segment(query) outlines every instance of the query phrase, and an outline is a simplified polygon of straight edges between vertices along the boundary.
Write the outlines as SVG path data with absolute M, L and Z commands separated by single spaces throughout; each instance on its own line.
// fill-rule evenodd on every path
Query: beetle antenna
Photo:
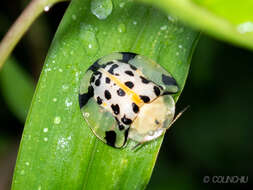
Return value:
M 140 147 L 143 143 L 140 142 L 136 144 L 132 149 L 133 151 L 134 149 L 134 151 L 138 149 L 138 147 Z
M 170 126 L 166 129 L 168 129 L 178 120 L 187 109 L 189 109 L 190 106 L 188 104 L 188 106 L 183 109 L 183 110 L 178 113 L 169 125 Z

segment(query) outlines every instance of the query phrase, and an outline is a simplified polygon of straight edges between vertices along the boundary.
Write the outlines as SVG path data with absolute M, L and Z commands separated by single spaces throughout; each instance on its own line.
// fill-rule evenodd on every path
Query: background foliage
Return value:
M 203 176 L 222 175 L 238 175 L 249 176 L 249 183 L 240 185 L 244 189 L 249 189 L 249 186 L 252 182 L 253 173 L 252 162 L 253 154 L 251 146 L 252 144 L 252 123 L 251 116 L 253 103 L 251 98 L 253 94 L 252 87 L 253 78 L 252 73 L 253 68 L 252 63 L 253 56 L 252 52 L 216 40 L 203 34 L 193 58 L 191 69 L 188 78 L 187 84 L 181 97 L 177 105 L 179 111 L 189 104 L 191 107 L 166 135 L 148 189 L 178 189 L 204 189 L 213 188 L 212 186 L 203 183 Z M 67 4 L 64 3 L 55 7 L 49 12 L 38 20 L 18 46 L 14 52 L 15 57 L 19 60 L 26 72 L 33 76 L 34 81 L 37 80 L 43 61 L 54 32 L 58 25 L 61 17 Z M 17 148 L 17 145 L 20 140 L 23 125 L 22 121 L 17 119 L 9 108 L 4 98 L 3 90 L 1 90 L 0 107 L 1 120 L 0 139 L 0 189 L 6 189 L 10 184 Z M 18 15 L 23 7 L 23 3 L 17 0 L 17 6 L 13 6 L 5 1 L 1 7 L 0 23 L 2 35 L 10 25 L 10 24 Z M 238 188 L 238 185 L 230 184 L 224 184 L 232 189 Z M 225 188 L 221 185 L 216 185 L 215 188 L 220 189 Z M 36 35 L 36 41 L 33 40 Z

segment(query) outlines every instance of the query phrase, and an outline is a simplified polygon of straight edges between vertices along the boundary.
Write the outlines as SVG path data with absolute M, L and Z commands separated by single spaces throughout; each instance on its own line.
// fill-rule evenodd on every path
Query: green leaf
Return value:
M 4 98 L 11 111 L 17 116 L 20 121 L 25 122 L 25 121 L 28 111 L 32 98 L 34 90 L 34 85 L 30 76 L 18 65 L 16 60 L 14 58 L 10 58 L 7 60 L 7 64 L 3 67 L 3 69 L 0 73 L 0 85 L 2 92 Z
M 140 0 L 157 6 L 169 13 L 177 16 L 181 19 L 188 24 L 204 31 L 211 35 L 223 40 L 225 40 L 248 48 L 253 49 L 253 16 L 252 12 L 253 8 L 253 1 L 251 0 L 237 1 L 239 0 L 173 0 Z
M 165 15 L 155 8 L 142 5 L 132 1 L 113 1 L 113 9 L 106 19 L 100 20 L 90 12 L 90 0 L 73 0 L 70 5 L 58 29 L 48 54 L 32 103 L 25 127 L 21 143 L 12 185 L 12 190 L 27 189 L 135 189 L 143 189 L 149 181 L 157 156 L 162 141 L 162 137 L 141 147 L 134 152 L 130 147 L 135 143 L 131 142 L 125 149 L 115 149 L 101 142 L 92 132 L 84 121 L 79 107 L 78 96 L 80 81 L 88 67 L 97 59 L 112 52 L 135 52 L 148 57 L 159 63 L 170 72 L 177 80 L 182 91 L 188 72 L 192 54 L 198 34 L 179 23 L 169 21 Z

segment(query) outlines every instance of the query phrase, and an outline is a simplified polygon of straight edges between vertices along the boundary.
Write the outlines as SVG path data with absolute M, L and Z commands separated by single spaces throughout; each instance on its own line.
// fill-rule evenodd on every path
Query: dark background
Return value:
M 147 189 L 165 190 L 170 189 L 222 189 L 226 188 L 235 189 L 249 189 L 253 181 L 253 168 L 252 164 L 253 158 L 253 119 L 252 114 L 253 100 L 253 53 L 247 50 L 227 44 L 202 34 L 195 52 L 193 58 L 189 74 L 185 88 L 177 104 L 177 112 L 189 105 L 191 106 L 166 134 L 154 171 Z M 15 49 L 13 54 L 26 71 L 37 81 L 44 60 L 51 41 L 68 3 L 62 3 L 57 5 L 37 20 Z M 7 105 L 0 90 L 0 115 L 1 120 L 0 135 L 0 190 L 9 189 L 19 143 L 24 124 L 16 118 Z M 0 11 L 0 32 L 1 38 L 28 2 L 27 0 L 13 0 L 8 2 L 1 2 Z M 217 183 L 203 183 L 204 176 L 209 176 L 211 181 L 217 179 L 216 176 L 244 176 L 248 179 L 247 183 Z

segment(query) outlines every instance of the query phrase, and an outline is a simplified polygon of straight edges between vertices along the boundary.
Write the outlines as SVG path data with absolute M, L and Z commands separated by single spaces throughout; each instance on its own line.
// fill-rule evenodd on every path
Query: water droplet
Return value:
M 57 100 L 57 98 L 53 98 L 53 102 L 56 102 Z
M 25 165 L 28 166 L 31 164 L 29 162 L 25 162 Z
M 80 35 L 81 41 L 83 44 L 85 48 L 87 54 L 89 55 L 93 55 L 98 51 L 99 47 L 96 37 L 95 33 L 92 28 L 86 27 L 85 29 L 85 26 L 83 30 L 82 28 Z
M 44 11 L 47 12 L 50 10 L 51 5 L 48 5 L 44 7 Z
M 91 3 L 91 12 L 99 19 L 105 19 L 110 15 L 112 11 L 113 5 L 111 1 L 112 0 L 92 0 Z
M 247 21 L 249 22 L 246 22 L 242 23 L 237 26 L 237 31 L 242 34 L 250 32 L 253 32 L 253 22 Z
M 163 25 L 165 26 L 161 26 L 160 29 L 161 30 L 166 30 L 167 29 L 167 25 Z
M 51 71 L 51 68 L 47 68 L 46 67 L 45 72 L 47 72 Z
M 125 4 L 125 2 L 122 2 L 119 4 L 120 8 L 123 8 Z
M 133 24 L 136 25 L 137 25 L 137 21 L 133 21 Z
M 44 128 L 43 131 L 44 133 L 48 132 L 48 128 Z
M 71 101 L 67 98 L 65 101 L 65 105 L 68 107 L 70 107 L 72 105 L 72 101 Z
M 20 174 L 23 175 L 25 174 L 25 171 L 23 170 L 21 170 Z
M 117 28 L 118 32 L 123 33 L 126 31 L 126 27 L 125 24 L 121 23 L 122 24 L 119 24 Z
M 57 144 L 57 149 L 62 149 L 69 148 L 69 143 L 71 139 L 71 136 L 67 137 L 68 138 L 63 137 L 59 138 Z
M 46 137 L 44 137 L 44 141 L 47 142 L 48 140 L 48 138 Z
M 62 85 L 62 89 L 65 91 L 70 87 L 67 85 Z
M 176 18 L 175 18 L 170 15 L 168 15 L 168 20 L 172 22 L 175 22 L 176 20 Z
M 178 45 L 178 46 L 181 50 L 182 46 L 182 45 Z
M 54 123 L 56 124 L 60 124 L 61 120 L 62 119 L 58 116 L 57 115 L 54 119 Z
M 76 20 L 76 15 L 74 13 L 72 16 L 73 21 L 74 20 Z
M 61 68 L 57 71 L 62 72 L 63 72 L 63 70 Z

